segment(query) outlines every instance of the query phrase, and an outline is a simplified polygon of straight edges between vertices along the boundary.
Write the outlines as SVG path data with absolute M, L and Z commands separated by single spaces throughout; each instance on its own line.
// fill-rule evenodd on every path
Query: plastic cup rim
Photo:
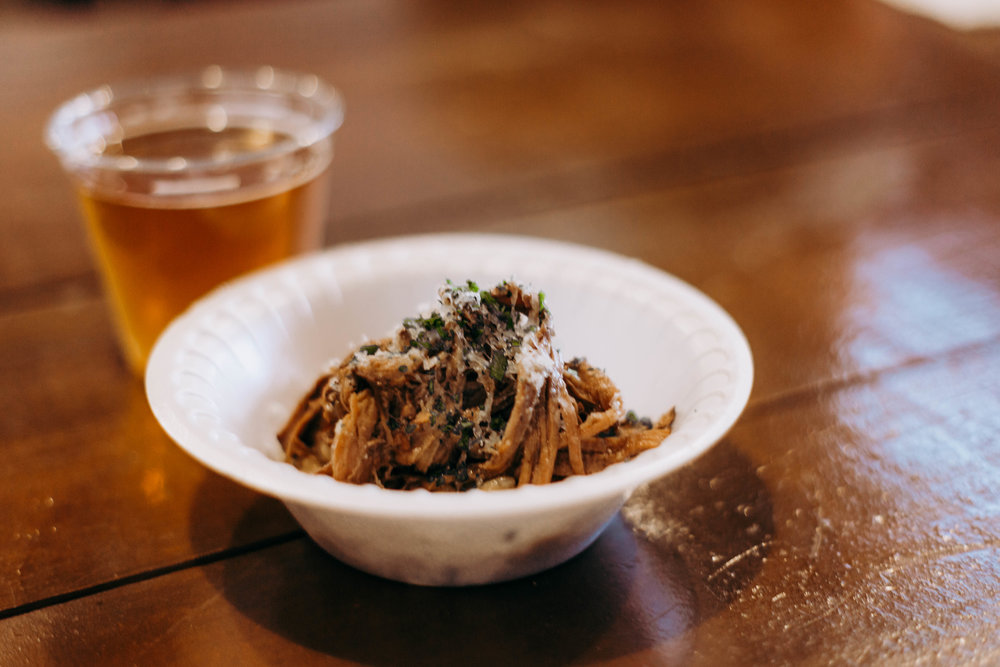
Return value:
M 344 122 L 344 101 L 339 91 L 315 75 L 264 66 L 256 68 L 227 68 L 213 65 L 195 71 L 141 79 L 130 79 L 89 89 L 61 103 L 51 115 L 45 129 L 45 142 L 70 172 L 83 168 L 134 173 L 177 174 L 175 158 L 133 158 L 123 167 L 122 155 L 108 155 L 87 150 L 82 143 L 71 138 L 72 125 L 89 115 L 107 110 L 124 100 L 135 100 L 153 95 L 188 90 L 237 90 L 269 92 L 314 103 L 321 111 L 311 124 L 308 138 L 288 137 L 263 149 L 234 154 L 221 161 L 215 158 L 186 159 L 186 171 L 212 171 L 261 162 L 315 145 L 329 138 Z M 312 91 L 307 95 L 297 88 L 299 83 L 310 79 Z M 205 83 L 218 80 L 216 85 Z

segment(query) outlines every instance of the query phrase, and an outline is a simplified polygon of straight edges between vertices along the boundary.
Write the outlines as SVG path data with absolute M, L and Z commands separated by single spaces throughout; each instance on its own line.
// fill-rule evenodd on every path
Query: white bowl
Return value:
M 752 359 L 745 337 L 730 317 L 710 299 L 680 280 L 641 262 L 591 248 L 521 237 L 457 234 L 404 237 L 340 247 L 278 265 L 225 285 L 199 301 L 170 325 L 156 344 L 147 367 L 146 390 L 153 413 L 167 433 L 192 456 L 211 469 L 249 487 L 281 499 L 313 539 L 335 557 L 362 570 L 392 579 L 427 585 L 465 585 L 499 581 L 529 575 L 568 560 L 593 542 L 636 487 L 661 477 L 707 450 L 727 432 L 746 405 L 752 382 Z M 562 357 L 583 356 L 606 372 L 621 390 L 626 406 L 654 419 L 673 406 L 678 412 L 673 432 L 660 446 L 599 473 L 546 485 L 491 492 L 440 493 L 387 490 L 371 485 L 353 485 L 302 472 L 285 462 L 275 435 L 299 399 L 330 362 L 369 338 L 380 337 L 436 299 L 437 289 L 444 281 L 473 279 L 483 287 L 508 278 L 545 292 Z

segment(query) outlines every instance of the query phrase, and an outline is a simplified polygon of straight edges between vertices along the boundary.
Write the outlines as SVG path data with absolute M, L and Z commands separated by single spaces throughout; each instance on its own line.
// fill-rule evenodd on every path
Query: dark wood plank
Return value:
M 818 383 L 843 380 L 956 348 L 997 342 L 1000 331 L 1000 264 L 1000 203 L 992 195 L 1000 150 L 1000 132 L 991 131 L 960 138 L 872 150 L 786 169 L 668 189 L 578 207 L 500 220 L 482 229 L 570 239 L 635 256 L 686 279 L 720 302 L 744 326 L 758 365 L 753 400 L 765 400 Z
M 995 442 L 1000 412 L 1000 121 L 1000 64 L 995 32 L 959 34 L 868 0 L 818 4 L 783 0 L 681 2 L 465 4 L 298 0 L 290 3 L 107 4 L 82 13 L 6 9 L 0 24 L 0 123 L 5 128 L 0 255 L 0 517 L 0 662 L 5 664 L 289 662 L 391 664 L 598 662 L 620 663 L 991 662 L 1000 658 L 997 621 L 1000 463 Z M 212 62 L 272 64 L 317 72 L 344 88 L 350 108 L 338 148 L 330 242 L 437 229 L 511 232 L 578 241 L 639 257 L 693 283 L 729 309 L 748 334 L 758 367 L 750 409 L 729 436 L 703 458 L 638 494 L 593 549 L 563 567 L 517 583 L 464 590 L 419 589 L 374 579 L 336 563 L 305 539 L 281 505 L 208 473 L 167 440 L 148 413 L 141 386 L 120 364 L 68 187 L 39 141 L 43 121 L 54 104 L 89 84 Z
M 627 9 L 595 3 L 518 3 L 455 13 L 441 3 L 300 2 L 208 5 L 196 12 L 168 3 L 154 9 L 69 15 L 60 20 L 7 21 L 0 29 L 0 88 L 16 92 L 0 110 L 0 122 L 8 131 L 0 168 L 9 178 L 4 195 L 7 233 L 18 242 L 0 247 L 0 289 L 14 289 L 86 274 L 91 266 L 70 192 L 54 160 L 41 145 L 42 124 L 55 105 L 84 87 L 126 77 L 199 66 L 209 62 L 276 65 L 314 71 L 343 87 L 349 107 L 336 158 L 329 241 L 422 228 L 401 216 L 393 226 L 366 230 L 365 217 L 486 191 L 516 198 L 520 185 L 546 175 L 681 147 L 692 147 L 780 128 L 797 127 L 955 98 L 971 99 L 998 86 L 994 68 L 942 37 L 943 31 L 925 22 L 910 20 L 870 0 L 853 0 L 822 9 L 786 0 L 757 0 L 734 8 L 723 2 L 633 3 Z
M 0 554 L 0 614 L 42 600 L 232 548 L 225 528 L 251 512 L 253 529 L 246 537 L 251 542 L 299 530 L 280 502 L 267 500 L 211 473 L 190 459 L 161 431 L 152 416 L 140 381 L 130 375 L 117 357 L 102 301 L 90 301 L 54 309 L 0 317 L 0 374 L 4 378 L 0 398 L 5 411 L 0 427 L 5 463 L 0 469 L 0 516 L 5 516 Z
M 885 373 L 860 385 L 815 395 L 786 408 L 744 420 L 730 440 L 747 458 L 767 496 L 771 511 L 763 517 L 774 529 L 751 551 L 726 550 L 702 559 L 718 586 L 738 588 L 724 612 L 699 626 L 697 651 L 704 664 L 800 662 L 804 652 L 813 662 L 874 663 L 914 663 L 931 656 L 945 664 L 992 663 L 1000 656 L 1000 622 L 995 611 L 1000 588 L 997 565 L 1000 548 L 1000 511 L 995 490 L 1000 479 L 1000 456 L 993 435 L 1000 424 L 1000 347 L 996 344 Z M 729 485 L 733 470 L 720 470 L 706 482 L 717 487 Z M 761 569 L 743 584 L 738 583 L 756 563 Z M 694 513 L 688 519 L 691 531 L 703 526 Z
M 682 187 L 485 225 L 483 229 L 537 234 L 589 243 L 639 257 L 693 282 L 733 313 L 749 337 L 758 365 L 752 408 L 763 411 L 829 386 L 862 382 L 872 374 L 965 350 L 988 349 L 1000 340 L 999 200 L 991 206 L 982 194 L 995 170 L 999 133 L 989 132 L 923 144 L 873 150 L 791 168 Z M 138 383 L 120 367 L 100 300 L 0 318 L 0 370 L 9 381 L 2 390 L 8 418 L 1 425 L 8 465 L 1 472 L 0 508 L 13 517 L 18 548 L 0 554 L 14 591 L 10 607 L 224 549 L 217 532 L 242 513 L 255 497 L 206 473 L 171 445 L 152 420 Z M 277 504 L 267 513 L 255 540 L 295 528 Z M 185 530 L 199 506 L 212 506 L 212 524 L 197 527 L 206 539 L 192 540 Z M 37 563 L 30 577 L 13 575 L 29 553 Z M 44 550 L 30 540 L 55 526 L 60 533 L 47 535 Z M 50 521 L 49 497 L 58 503 L 60 521 Z M 975 212 L 966 208 L 970 197 L 981 203 Z M 85 558 L 67 559 L 65 553 L 82 553 Z
M 481 664 L 587 664 L 604 661 L 637 664 L 767 664 L 910 662 L 931 654 L 949 664 L 1000 656 L 995 605 L 1000 592 L 997 558 L 1000 547 L 1000 510 L 994 501 L 1000 466 L 992 435 L 1000 425 L 1000 349 L 994 347 L 891 371 L 860 385 L 808 396 L 796 405 L 745 418 L 718 447 L 669 478 L 641 490 L 595 545 L 575 560 L 543 574 L 507 584 L 463 589 L 420 588 L 381 580 L 344 567 L 304 539 L 144 581 L 0 621 L 0 657 L 61 664 L 81 655 L 112 663 L 215 664 L 222 659 L 249 664 L 467 664 L 471 655 Z M 252 511 L 234 523 L 228 537 L 238 545 L 255 529 Z

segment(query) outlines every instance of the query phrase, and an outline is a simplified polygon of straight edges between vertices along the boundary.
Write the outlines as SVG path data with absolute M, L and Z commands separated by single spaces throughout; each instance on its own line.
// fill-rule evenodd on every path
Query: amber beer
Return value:
M 47 128 L 47 141 L 75 183 L 126 358 L 133 370 L 141 374 L 155 341 L 170 320 L 215 286 L 244 273 L 320 245 L 328 197 L 328 169 L 332 154 L 332 135 L 344 117 L 338 93 L 312 76 L 278 71 L 268 67 L 242 71 L 210 67 L 190 75 L 95 89 L 66 103 L 56 111 Z
M 279 181 L 265 188 L 210 190 L 214 187 L 227 188 L 226 178 L 180 181 L 167 188 L 171 196 L 162 196 L 154 182 L 147 185 L 145 196 L 80 188 L 79 195 L 119 329 L 125 354 L 132 367 L 142 370 L 154 342 L 170 320 L 213 287 L 243 273 L 318 246 L 326 207 L 328 154 L 317 149 L 303 159 L 303 166 L 286 181 Z M 205 130 L 181 130 L 127 139 L 113 150 L 140 159 L 182 154 L 196 156 L 229 143 L 234 149 L 265 148 L 267 143 L 280 141 L 281 135 L 230 128 L 221 134 Z

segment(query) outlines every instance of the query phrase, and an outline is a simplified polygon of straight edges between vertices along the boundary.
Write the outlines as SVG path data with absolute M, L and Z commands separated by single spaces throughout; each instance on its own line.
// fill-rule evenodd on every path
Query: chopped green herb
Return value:
M 430 317 L 417 319 L 417 323 L 428 331 L 436 331 L 442 339 L 447 339 L 447 334 L 442 317 L 437 313 L 433 313 Z
M 405 365 L 400 365 L 398 368 L 399 372 L 404 373 L 406 373 L 408 371 L 408 367 Z
M 489 376 L 495 381 L 500 381 L 503 379 L 507 369 L 508 363 L 506 356 L 499 351 L 494 351 L 489 367 Z
M 364 345 L 359 348 L 369 356 L 374 354 L 379 350 L 378 345 L 374 344 Z
M 489 291 L 483 290 L 479 292 L 482 302 L 491 306 L 497 306 L 499 302 L 497 300 Z

